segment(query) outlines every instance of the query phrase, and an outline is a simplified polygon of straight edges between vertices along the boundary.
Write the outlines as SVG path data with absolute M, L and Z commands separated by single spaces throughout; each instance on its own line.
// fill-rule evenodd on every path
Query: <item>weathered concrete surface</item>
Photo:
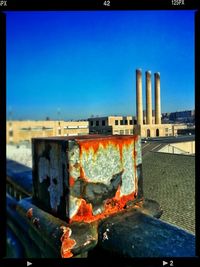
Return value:
M 141 165 L 142 161 L 141 154 L 141 141 L 139 136 L 115 136 L 87 135 L 89 136 L 53 138 L 41 138 L 33 139 L 33 181 L 34 191 L 33 198 L 36 204 L 45 210 L 69 222 L 78 221 L 82 221 L 89 222 L 98 220 L 125 208 L 128 202 L 142 198 L 142 174 Z
M 125 257 L 195 257 L 195 236 L 189 233 L 157 219 L 138 211 L 127 211 L 122 214 L 118 214 L 107 219 L 100 225 L 99 234 L 99 239 L 98 244 L 104 249 L 115 253 Z

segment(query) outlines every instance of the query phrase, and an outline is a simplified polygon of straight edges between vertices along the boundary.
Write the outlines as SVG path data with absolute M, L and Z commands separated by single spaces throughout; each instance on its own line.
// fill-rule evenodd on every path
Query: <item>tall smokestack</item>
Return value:
M 137 121 L 137 125 L 142 125 L 143 123 L 143 114 L 142 97 L 142 74 L 141 69 L 137 69 L 136 72 L 136 105 Z
M 155 124 L 161 124 L 161 111 L 160 96 L 160 73 L 158 72 L 154 74 L 155 80 Z
M 146 71 L 146 99 L 146 124 L 152 124 L 152 103 L 151 86 L 151 73 L 150 71 Z

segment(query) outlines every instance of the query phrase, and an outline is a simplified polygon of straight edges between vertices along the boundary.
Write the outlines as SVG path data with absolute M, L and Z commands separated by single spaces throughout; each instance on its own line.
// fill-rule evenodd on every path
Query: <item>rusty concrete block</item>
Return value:
M 78 221 L 90 222 L 100 219 L 124 209 L 132 203 L 142 197 L 142 189 L 137 187 L 142 185 L 142 178 L 141 165 L 142 161 L 141 152 L 141 140 L 138 135 L 130 136 L 114 136 L 88 135 L 86 136 L 60 137 L 50 138 L 36 138 L 32 140 L 33 162 L 33 199 L 37 205 L 49 212 L 69 222 Z

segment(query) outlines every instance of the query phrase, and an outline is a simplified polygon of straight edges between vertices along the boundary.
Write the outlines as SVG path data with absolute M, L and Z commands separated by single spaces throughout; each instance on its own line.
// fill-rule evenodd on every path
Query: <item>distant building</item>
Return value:
M 163 123 L 167 122 L 176 123 L 195 123 L 195 111 L 193 110 L 187 110 L 183 111 L 180 111 L 168 113 L 163 113 L 162 116 L 162 121 Z
M 139 125 L 137 125 L 137 121 L 135 117 L 133 116 L 109 116 L 105 117 L 88 118 L 89 124 L 89 133 L 91 134 L 95 134 L 126 135 L 139 134 L 143 137 L 169 136 L 174 136 L 178 134 L 178 130 L 181 129 L 186 129 L 188 125 L 182 124 L 150 124 L 152 125 L 143 124 L 142 127 Z
M 89 133 L 92 134 L 103 134 L 124 135 L 129 135 L 134 133 L 134 126 L 132 125 L 136 124 L 136 122 L 135 117 L 131 116 L 109 116 L 107 117 L 102 117 L 90 118 L 88 119 L 89 123 Z
M 27 142 L 28 144 L 31 140 L 31 138 L 38 137 L 62 136 L 83 135 L 89 134 L 89 132 L 88 121 L 51 121 L 45 120 L 47 121 L 7 121 L 6 142 L 8 144 L 12 144 L 10 143 L 17 144 L 23 142 Z
M 193 110 L 188 110 L 184 111 L 179 111 L 170 113 L 169 118 L 169 120 L 176 122 L 186 122 L 184 123 L 194 122 L 195 120 L 195 111 Z

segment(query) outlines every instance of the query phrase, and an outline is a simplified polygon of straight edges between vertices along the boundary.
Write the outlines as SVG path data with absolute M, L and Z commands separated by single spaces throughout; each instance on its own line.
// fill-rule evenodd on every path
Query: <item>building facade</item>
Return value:
M 88 119 L 89 123 L 89 133 L 92 134 L 103 134 L 122 135 L 129 135 L 134 133 L 133 128 L 134 130 L 135 117 L 129 116 L 109 116 L 107 117 L 102 117 L 90 118 Z
M 64 136 L 80 135 L 84 135 L 89 134 L 89 132 L 88 121 L 7 121 L 6 130 L 6 143 L 9 144 L 18 144 L 21 142 L 31 142 L 31 138 L 38 137 Z

